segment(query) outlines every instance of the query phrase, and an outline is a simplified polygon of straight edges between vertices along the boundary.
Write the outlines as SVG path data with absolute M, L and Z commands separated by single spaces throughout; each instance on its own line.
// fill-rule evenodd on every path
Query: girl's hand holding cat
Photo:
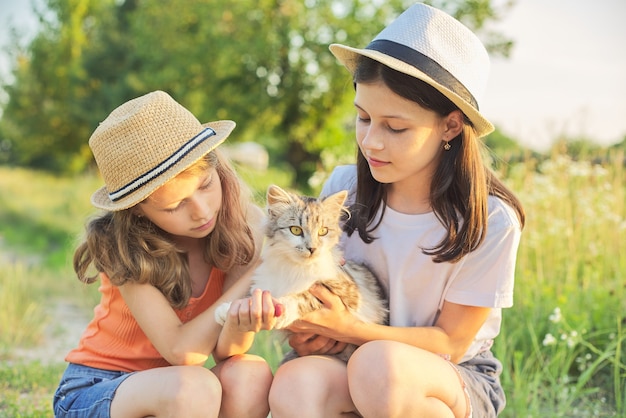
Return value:
M 282 312 L 282 305 L 275 300 L 268 291 L 262 291 L 256 288 L 249 297 L 233 301 L 228 311 L 224 328 L 239 332 L 257 332 L 261 330 L 269 330 L 273 329 L 276 323 L 276 318 L 280 316 Z
M 269 292 L 257 289 L 248 297 L 233 301 L 225 314 L 223 326 L 215 349 L 213 353 L 214 359 L 218 362 L 234 355 L 245 353 L 252 347 L 256 333 L 261 330 L 270 330 L 275 326 L 277 318 L 282 311 L 282 306 L 273 298 Z M 220 305 L 218 309 L 224 306 Z
M 293 333 L 289 339 L 289 344 L 296 352 L 299 356 L 314 355 L 330 355 L 337 354 L 343 351 L 348 344 L 343 342 L 339 341 L 320 335 L 308 333 Z
M 344 330 L 348 330 L 355 321 L 359 321 L 347 309 L 340 297 L 334 294 L 325 287 L 321 285 L 313 285 L 309 290 L 311 294 L 317 298 L 324 306 L 320 309 L 316 310 L 305 315 L 299 320 L 294 322 L 288 329 L 296 333 L 304 333 L 320 335 L 336 340 L 344 340 L 346 336 Z

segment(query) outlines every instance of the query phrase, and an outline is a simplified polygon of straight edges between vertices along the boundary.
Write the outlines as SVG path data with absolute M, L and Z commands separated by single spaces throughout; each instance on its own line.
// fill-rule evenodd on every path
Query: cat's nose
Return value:
M 314 247 L 307 247 L 311 255 L 313 255 L 316 250 L 316 248 Z

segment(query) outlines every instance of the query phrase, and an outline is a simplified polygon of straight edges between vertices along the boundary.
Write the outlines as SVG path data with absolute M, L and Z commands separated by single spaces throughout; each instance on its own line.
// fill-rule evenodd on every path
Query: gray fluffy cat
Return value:
M 343 205 L 348 193 L 344 190 L 323 199 L 295 195 L 276 186 L 269 186 L 267 193 L 267 213 L 266 236 L 262 256 L 262 262 L 252 276 L 252 289 L 268 290 L 284 307 L 284 311 L 277 319 L 276 329 L 283 329 L 305 314 L 323 306 L 308 290 L 314 283 L 320 283 L 340 297 L 348 309 L 360 320 L 370 323 L 387 323 L 388 313 L 386 299 L 377 279 L 366 267 L 350 261 L 341 266 L 343 256 L 337 245 L 341 234 L 340 221 L 342 214 L 348 210 Z M 230 303 L 219 306 L 215 313 L 216 322 L 224 324 Z M 345 362 L 357 347 L 349 345 L 342 353 L 336 355 Z

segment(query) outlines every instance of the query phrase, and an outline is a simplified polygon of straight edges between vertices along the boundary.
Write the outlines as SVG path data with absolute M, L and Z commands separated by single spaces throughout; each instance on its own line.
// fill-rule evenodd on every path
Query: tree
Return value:
M 195 113 L 209 120 L 223 117 L 235 119 L 241 127 L 234 133 L 237 138 L 260 141 L 273 151 L 274 162 L 284 161 L 294 170 L 297 187 L 306 188 L 307 182 L 320 163 L 322 150 L 341 142 L 345 132 L 329 126 L 330 122 L 338 123 L 345 112 L 352 89 L 347 72 L 335 62 L 327 47 L 333 40 L 350 38 L 361 43 L 366 43 L 370 36 L 359 22 L 365 20 L 379 22 L 385 21 L 395 10 L 388 5 L 377 8 L 363 7 L 357 2 L 284 0 L 280 1 L 242 1 L 227 3 L 217 0 L 194 1 L 194 7 L 182 7 L 176 14 L 163 13 L 162 2 L 143 2 L 133 15 L 134 39 L 137 45 L 159 45 L 159 49 L 135 48 L 143 67 L 139 70 L 144 89 L 165 88 L 172 92 Z M 152 27 L 166 28 L 168 36 L 164 39 Z
M 10 96 L 0 124 L 0 131 L 10 145 L 11 162 L 58 171 L 80 171 L 92 162 L 87 146 L 87 137 L 116 105 L 148 91 L 159 89 L 167 91 L 202 120 L 233 119 L 239 124 L 230 140 L 256 140 L 270 149 L 274 165 L 284 165 L 295 172 L 296 187 L 305 189 L 312 174 L 327 162 L 335 163 L 344 155 L 354 158 L 352 102 L 353 90 L 349 75 L 327 49 L 333 41 L 363 47 L 390 21 L 412 2 L 397 0 L 374 2 L 369 0 L 242 0 L 227 2 L 220 0 L 106 0 L 47 0 L 46 4 L 53 17 L 41 13 L 42 29 L 15 70 L 15 83 L 5 88 Z M 506 54 L 511 44 L 486 32 L 487 23 L 499 19 L 502 9 L 493 7 L 493 0 L 431 1 L 485 35 L 496 52 Z
M 1 127 L 4 140 L 9 142 L 9 162 L 57 172 L 79 172 L 85 168 L 88 162 L 89 151 L 84 140 L 89 134 L 84 112 L 80 105 L 91 93 L 86 87 L 85 81 L 89 76 L 82 65 L 82 53 L 89 43 L 89 16 L 99 14 L 106 6 L 106 2 L 94 0 L 52 0 L 47 3 L 48 10 L 37 12 L 41 23 L 41 30 L 29 46 L 27 53 L 19 56 L 14 72 L 15 82 L 7 86 L 3 86 L 10 98 L 4 110 Z M 45 18 L 52 11 L 54 19 Z

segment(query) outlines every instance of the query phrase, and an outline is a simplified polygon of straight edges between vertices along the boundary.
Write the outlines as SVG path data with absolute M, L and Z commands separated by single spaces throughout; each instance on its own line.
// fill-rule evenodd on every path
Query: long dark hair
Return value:
M 464 115 L 464 126 L 460 134 L 449 142 L 451 148 L 444 153 L 433 175 L 430 190 L 430 202 L 435 214 L 447 232 L 445 237 L 435 247 L 421 249 L 424 253 L 432 256 L 434 262 L 455 262 L 478 247 L 483 241 L 487 232 L 488 195 L 497 196 L 514 209 L 523 228 L 525 220 L 524 210 L 519 200 L 495 175 L 483 162 L 483 144 L 478 138 L 471 122 Z M 430 85 L 416 78 L 392 69 L 372 59 L 361 56 L 353 79 L 356 89 L 358 84 L 369 84 L 381 81 L 396 94 L 438 114 L 443 117 L 458 109 L 451 101 Z M 350 208 L 352 215 L 345 223 L 345 229 L 349 236 L 356 231 L 364 242 L 369 243 L 376 239 L 372 233 L 381 221 L 374 223 L 375 217 L 381 205 L 384 215 L 386 196 L 386 186 L 374 179 L 364 156 L 359 149 L 357 157 L 357 173 L 358 177 L 355 203 Z

